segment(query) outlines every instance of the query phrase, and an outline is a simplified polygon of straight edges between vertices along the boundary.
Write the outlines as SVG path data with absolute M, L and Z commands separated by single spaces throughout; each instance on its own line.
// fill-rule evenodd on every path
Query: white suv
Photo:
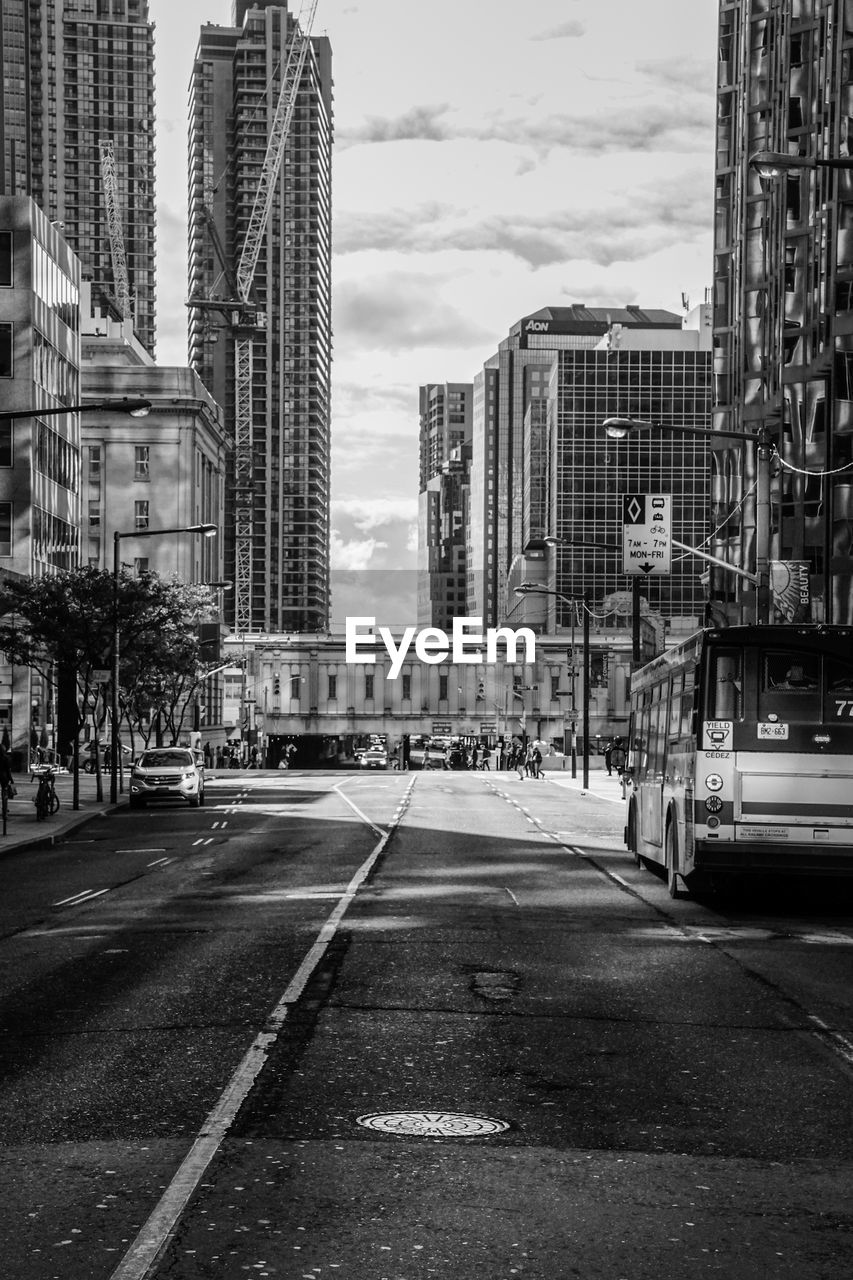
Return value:
M 204 803 L 204 766 L 198 763 L 192 750 L 178 747 L 150 748 L 141 754 L 130 771 L 130 808 L 142 808 L 149 799 L 186 799 L 191 807 L 198 807 Z

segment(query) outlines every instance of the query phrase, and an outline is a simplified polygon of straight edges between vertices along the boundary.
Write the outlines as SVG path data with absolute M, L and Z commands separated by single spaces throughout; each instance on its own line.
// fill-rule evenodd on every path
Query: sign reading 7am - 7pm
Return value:
M 658 575 L 671 573 L 671 495 L 623 494 L 623 573 L 631 575 Z

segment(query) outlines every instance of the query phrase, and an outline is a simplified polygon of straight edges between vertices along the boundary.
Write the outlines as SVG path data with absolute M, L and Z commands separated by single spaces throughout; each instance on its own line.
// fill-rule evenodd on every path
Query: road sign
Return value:
M 663 575 L 671 573 L 671 496 L 652 494 L 623 494 L 623 572 L 628 575 L 643 576 Z
M 481 735 L 495 734 L 497 731 L 497 725 L 495 721 L 491 721 L 489 722 L 481 722 L 480 727 L 480 731 Z
M 447 721 L 433 721 L 432 726 L 432 735 L 446 735 L 451 733 L 451 722 Z

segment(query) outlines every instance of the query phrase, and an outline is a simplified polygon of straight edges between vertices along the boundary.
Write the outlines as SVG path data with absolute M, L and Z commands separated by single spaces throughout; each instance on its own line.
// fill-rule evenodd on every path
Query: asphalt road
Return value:
M 758 894 L 729 904 L 669 900 L 663 883 L 634 865 L 621 845 L 622 811 L 605 792 L 580 795 L 550 781 L 438 772 L 425 774 L 227 776 L 210 784 L 205 810 L 168 807 L 96 818 L 58 847 L 8 856 L 0 864 L 0 1237 L 3 1274 L 22 1280 L 198 1280 L 202 1277 L 345 1277 L 349 1280 L 678 1278 L 847 1280 L 853 1270 L 853 1017 L 853 900 L 836 886 Z

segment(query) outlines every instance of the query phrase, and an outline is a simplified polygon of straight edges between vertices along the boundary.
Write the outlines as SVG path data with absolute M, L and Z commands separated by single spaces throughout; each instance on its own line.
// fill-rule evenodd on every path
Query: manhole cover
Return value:
M 509 1125 L 505 1122 L 483 1116 L 443 1112 L 409 1111 L 411 1112 L 373 1113 L 357 1117 L 357 1124 L 374 1131 L 402 1136 L 470 1137 L 488 1136 L 508 1130 Z

